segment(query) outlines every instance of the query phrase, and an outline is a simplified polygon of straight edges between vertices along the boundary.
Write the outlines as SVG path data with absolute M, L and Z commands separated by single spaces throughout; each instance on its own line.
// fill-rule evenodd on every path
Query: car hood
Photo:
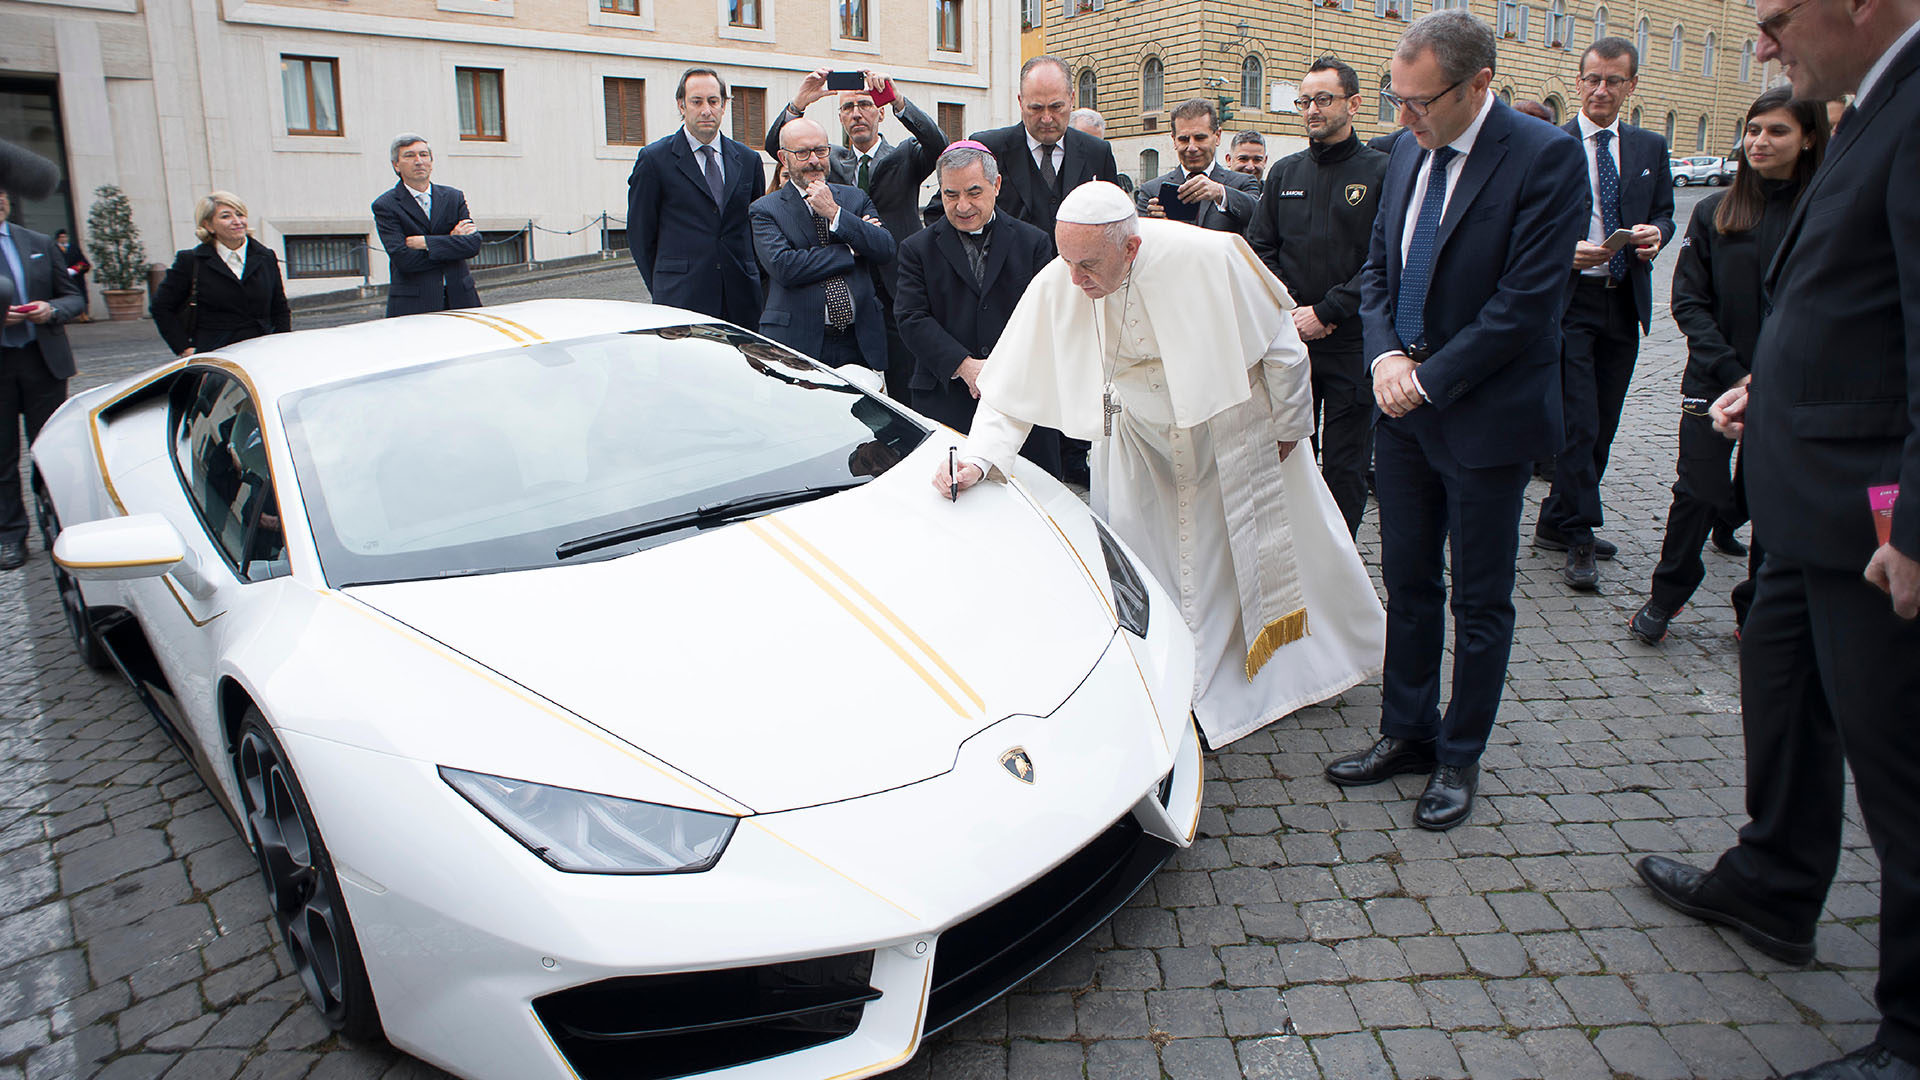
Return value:
M 1017 492 L 991 484 L 955 504 L 935 496 L 913 459 L 853 491 L 615 559 L 517 572 L 353 587 L 345 591 L 761 813 L 849 799 L 921 781 L 949 770 L 962 741 L 1010 714 L 1050 714 L 1092 669 L 1115 629 L 1101 590 L 1053 524 Z

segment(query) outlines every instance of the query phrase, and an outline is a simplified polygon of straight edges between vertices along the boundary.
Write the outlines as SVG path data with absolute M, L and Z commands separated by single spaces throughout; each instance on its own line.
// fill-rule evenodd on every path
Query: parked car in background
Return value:
M 1674 186 L 1687 186 L 1691 184 L 1704 184 L 1710 186 L 1719 186 L 1727 182 L 1731 174 L 1731 166 L 1727 159 L 1709 154 L 1671 159 L 1670 164 Z

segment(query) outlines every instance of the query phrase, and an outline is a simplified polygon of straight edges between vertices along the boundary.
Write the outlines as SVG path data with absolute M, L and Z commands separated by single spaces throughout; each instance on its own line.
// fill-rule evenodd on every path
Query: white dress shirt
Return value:
M 1588 242 L 1598 245 L 1603 243 L 1609 235 L 1603 226 L 1602 207 L 1600 199 L 1596 133 L 1603 130 L 1613 133 L 1607 150 L 1612 158 L 1619 185 L 1623 187 L 1626 181 L 1621 156 L 1620 126 L 1617 118 L 1604 129 L 1593 123 L 1583 112 L 1578 115 L 1579 128 L 1586 158 L 1590 191 L 1590 212 L 1588 233 L 1585 238 Z M 1583 276 L 1605 278 L 1609 276 L 1609 263 L 1603 262 L 1581 272 Z M 1620 227 L 1629 228 L 1633 227 L 1623 219 Z
M 1044 144 L 1023 128 L 1030 153 L 1030 157 L 1038 169 L 1041 165 L 1041 148 Z M 1058 153 L 1053 161 L 1052 166 L 1057 177 L 1064 165 L 1064 148 L 1065 136 L 1064 131 L 1060 140 L 1052 145 L 1058 149 Z
M 237 280 L 243 278 L 246 262 L 246 253 L 247 245 L 243 242 L 239 249 L 231 248 L 217 239 L 213 245 L 223 261 Z
M 410 186 L 406 186 L 407 192 L 420 207 L 424 215 L 430 220 L 431 216 L 431 200 L 430 187 L 425 190 L 416 190 Z
M 1895 57 L 1901 53 L 1920 33 L 1920 22 L 1915 22 L 1906 29 L 1904 33 L 1883 52 L 1862 78 L 1856 90 L 1854 99 L 1856 106 L 1866 101 L 1871 91 L 1885 73 Z
M 703 143 L 696 139 L 690 130 L 683 126 L 683 134 L 689 146 L 694 153 L 694 160 L 696 167 L 704 177 L 706 157 L 700 152 L 705 148 L 712 148 L 715 167 L 719 172 L 723 188 L 726 182 L 726 169 L 724 159 L 724 150 L 717 132 L 712 142 Z

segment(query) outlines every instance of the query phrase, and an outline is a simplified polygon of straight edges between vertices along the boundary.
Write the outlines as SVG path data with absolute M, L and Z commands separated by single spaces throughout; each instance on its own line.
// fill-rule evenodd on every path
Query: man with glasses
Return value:
M 1581 58 L 1581 112 L 1563 128 L 1581 140 L 1586 157 L 1590 207 L 1587 227 L 1571 260 L 1573 291 L 1563 322 L 1562 372 L 1566 441 L 1555 459 L 1551 492 L 1542 503 L 1534 534 L 1534 547 L 1566 553 L 1562 579 L 1573 589 L 1590 592 L 1598 588 L 1597 559 L 1612 559 L 1616 546 L 1593 535 L 1604 518 L 1600 487 L 1636 360 L 1640 335 L 1651 327 L 1651 262 L 1674 233 L 1674 202 L 1668 148 L 1662 135 L 1622 122 L 1619 111 L 1637 87 L 1637 52 L 1631 41 L 1605 36 L 1589 46 Z M 1631 230 L 1632 240 L 1612 248 L 1604 245 L 1620 229 Z
M 1369 750 L 1329 763 L 1327 777 L 1341 785 L 1372 784 L 1410 771 L 1432 774 L 1413 814 L 1420 828 L 1447 830 L 1468 818 L 1479 777 L 1479 763 L 1499 707 L 1513 635 L 1515 564 L 1520 514 L 1531 463 L 1562 445 L 1559 326 L 1570 282 L 1567 268 L 1589 212 L 1580 144 L 1565 132 L 1517 114 L 1489 91 L 1497 55 L 1492 28 L 1457 8 L 1424 15 L 1406 30 L 1390 62 L 1390 102 L 1407 132 L 1393 147 L 1362 283 L 1362 329 L 1380 417 L 1374 439 L 1384 583 L 1389 599 L 1380 739 Z M 1452 695 L 1444 716 L 1438 708 L 1448 595 L 1446 556 L 1450 542 L 1454 625 Z
M 1221 137 L 1215 104 L 1204 98 L 1191 98 L 1174 107 L 1171 114 L 1172 135 L 1177 163 L 1175 168 L 1142 184 L 1135 194 L 1137 212 L 1144 217 L 1159 218 L 1167 216 L 1168 184 L 1173 188 L 1172 199 L 1193 209 L 1192 223 L 1204 228 L 1244 234 L 1253 217 L 1257 197 L 1250 177 L 1227 169 L 1216 160 Z
M 1309 351 L 1321 472 L 1352 534 L 1356 536 L 1368 496 L 1365 475 L 1371 457 L 1372 393 L 1367 383 L 1360 318 L 1360 273 L 1365 266 L 1388 156 L 1365 146 L 1353 129 L 1352 117 L 1362 104 L 1357 73 L 1344 62 L 1328 57 L 1314 62 L 1300 84 L 1299 108 L 1310 140 L 1308 148 L 1274 164 L 1248 235 L 1254 251 L 1287 287 L 1295 303 L 1292 318 Z
M 1882 1019 L 1873 1043 L 1842 1058 L 1793 1075 L 1800 1080 L 1920 1078 L 1920 853 L 1906 832 L 1920 816 L 1920 744 L 1913 738 L 1920 677 L 1920 289 L 1920 202 L 1912 196 L 1920 165 L 1920 12 L 1911 0 L 1758 0 L 1759 61 L 1780 61 L 1798 98 L 1819 100 L 1856 95 L 1789 220 L 1764 285 L 1773 307 L 1761 329 L 1748 386 L 1730 390 L 1711 407 L 1717 427 L 1741 438 L 1749 511 L 1768 548 L 1741 641 L 1741 685 L 1749 821 L 1710 873 L 1666 858 L 1647 858 L 1638 869 L 1657 897 L 1689 915 L 1734 927 L 1756 949 L 1801 965 L 1816 954 L 1815 929 L 1838 863 L 1844 820 L 1845 767 L 1851 767 L 1862 818 L 1881 867 L 1877 1001 Z M 1902 495 L 1878 522 L 1868 493 L 1897 485 Z

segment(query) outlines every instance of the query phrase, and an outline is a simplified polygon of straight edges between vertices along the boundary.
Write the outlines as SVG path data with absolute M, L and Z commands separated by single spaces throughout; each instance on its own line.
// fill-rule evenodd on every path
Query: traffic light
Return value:
M 1234 116 L 1233 105 L 1236 99 L 1228 95 L 1217 95 L 1216 100 L 1217 104 L 1218 120 L 1223 127 L 1230 123 Z

